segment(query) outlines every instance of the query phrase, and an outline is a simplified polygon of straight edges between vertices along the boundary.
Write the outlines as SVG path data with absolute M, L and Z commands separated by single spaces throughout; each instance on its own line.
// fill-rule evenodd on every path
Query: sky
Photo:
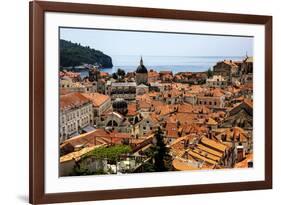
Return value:
M 245 56 L 247 52 L 248 56 L 253 56 L 253 37 L 224 36 L 212 35 L 179 34 L 171 33 L 144 32 L 130 31 L 99 30 L 95 29 L 62 28 L 61 28 L 60 29 L 60 39 L 69 40 L 73 42 L 99 50 L 110 56 L 122 55 L 155 56 Z

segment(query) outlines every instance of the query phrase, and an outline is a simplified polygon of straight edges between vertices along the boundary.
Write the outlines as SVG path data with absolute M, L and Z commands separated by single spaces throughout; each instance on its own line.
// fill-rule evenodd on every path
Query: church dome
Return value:
M 122 98 L 118 98 L 112 103 L 113 111 L 116 112 L 117 112 L 123 115 L 126 115 L 128 110 L 127 108 L 128 106 L 127 102 L 123 99 Z
M 127 103 L 124 99 L 120 98 L 117 98 L 113 103 L 112 105 L 114 109 L 125 108 L 127 108 Z
M 148 73 L 148 72 L 147 68 L 143 65 L 143 61 L 141 56 L 140 64 L 137 68 L 136 73 Z

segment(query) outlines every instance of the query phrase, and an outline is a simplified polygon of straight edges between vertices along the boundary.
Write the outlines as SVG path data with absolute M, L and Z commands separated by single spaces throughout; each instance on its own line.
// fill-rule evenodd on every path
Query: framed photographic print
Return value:
M 158 196 L 263 189 L 270 189 L 272 185 L 272 16 L 267 16 L 129 7 L 35 1 L 30 3 L 30 203 L 48 203 Z

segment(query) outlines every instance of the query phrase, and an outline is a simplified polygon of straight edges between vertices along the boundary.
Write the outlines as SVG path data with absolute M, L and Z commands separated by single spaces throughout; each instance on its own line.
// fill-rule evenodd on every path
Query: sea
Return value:
M 227 60 L 239 61 L 244 59 L 246 56 L 142 56 L 144 64 L 148 70 L 152 69 L 158 72 L 161 71 L 172 71 L 174 74 L 180 72 L 201 72 L 206 71 L 210 68 L 211 70 L 215 64 L 220 61 Z M 112 68 L 102 68 L 101 71 L 111 74 L 117 71 L 118 67 L 126 71 L 124 72 L 134 72 L 138 66 L 140 61 L 141 56 L 133 55 L 116 55 L 112 56 L 113 66 Z M 84 70 L 80 72 L 82 78 L 88 76 L 88 71 Z

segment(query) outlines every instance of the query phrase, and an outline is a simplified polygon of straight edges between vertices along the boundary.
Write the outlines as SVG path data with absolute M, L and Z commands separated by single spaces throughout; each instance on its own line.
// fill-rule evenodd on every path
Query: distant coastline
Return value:
M 191 56 L 187 57 L 183 56 L 143 56 L 144 62 L 146 63 L 148 70 L 152 69 L 158 72 L 163 71 L 172 71 L 174 74 L 180 72 L 202 72 L 206 71 L 214 66 L 217 62 L 225 60 L 242 61 L 246 56 Z M 138 62 L 139 56 L 135 55 L 121 56 L 112 56 L 113 62 L 113 68 L 101 68 L 100 70 L 104 72 L 111 74 L 117 71 L 118 67 L 122 69 L 126 72 L 134 72 L 138 66 Z M 81 73 L 81 77 L 85 77 L 88 76 L 88 69 L 83 69 L 78 71 L 76 71 Z

